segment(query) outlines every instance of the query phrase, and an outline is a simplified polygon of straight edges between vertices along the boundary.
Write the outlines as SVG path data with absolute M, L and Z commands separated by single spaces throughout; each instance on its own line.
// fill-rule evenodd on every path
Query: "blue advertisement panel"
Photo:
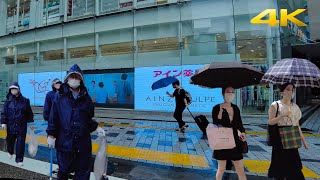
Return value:
M 221 92 L 221 88 L 211 89 L 203 88 L 190 84 L 190 80 L 191 76 L 195 74 L 203 65 L 186 65 L 182 66 L 173 66 L 151 67 L 135 68 L 135 110 L 162 111 L 174 111 L 175 107 L 175 99 L 171 98 L 166 95 L 166 91 L 168 91 L 172 94 L 174 90 L 170 84 L 167 88 L 158 89 L 153 91 L 151 87 L 154 82 L 162 78 L 170 76 L 174 76 L 179 80 L 181 85 L 185 90 L 189 91 L 192 97 L 193 102 L 190 106 L 190 110 L 193 112 L 211 112 L 213 106 L 223 102 L 223 98 Z
M 58 78 L 63 81 L 63 79 L 66 75 L 66 71 L 62 71 L 64 72 L 52 72 L 32 73 L 24 73 L 18 74 L 18 81 L 22 93 L 25 97 L 30 99 L 30 104 L 33 106 L 43 106 L 45 101 L 46 94 L 50 91 L 52 90 L 52 80 L 56 78 Z
M 134 74 L 133 69 L 119 69 L 115 70 L 94 70 L 84 71 L 84 77 L 86 86 L 90 96 L 97 106 L 103 107 L 116 108 L 129 108 L 133 109 L 134 105 Z

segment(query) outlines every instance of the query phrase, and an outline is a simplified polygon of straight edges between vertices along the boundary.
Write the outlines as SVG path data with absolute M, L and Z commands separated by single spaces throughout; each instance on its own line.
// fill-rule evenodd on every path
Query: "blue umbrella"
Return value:
M 152 84 L 152 90 L 154 90 L 166 87 L 171 84 L 177 81 L 178 81 L 178 79 L 174 77 L 170 77 L 172 76 L 164 78 L 163 78 L 157 81 Z

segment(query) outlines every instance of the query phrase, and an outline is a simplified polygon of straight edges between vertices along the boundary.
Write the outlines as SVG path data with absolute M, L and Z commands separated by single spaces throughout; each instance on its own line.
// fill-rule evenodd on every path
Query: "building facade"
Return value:
M 320 40 L 320 14 L 319 9 L 320 5 L 320 1 L 314 0 L 308 0 L 308 12 L 309 16 L 310 30 L 310 36 L 312 40 Z
M 86 85 L 91 96 L 98 106 L 114 108 L 128 108 L 138 110 L 163 111 L 173 111 L 173 100 L 165 96 L 166 90 L 173 91 L 170 87 L 159 90 L 151 91 L 151 84 L 160 78 L 168 76 L 176 76 L 181 82 L 183 87 L 189 91 L 193 97 L 192 109 L 197 112 L 210 112 L 213 105 L 222 101 L 221 89 L 205 89 L 188 84 L 190 77 L 205 64 L 217 61 L 238 61 L 252 65 L 265 71 L 281 57 L 281 50 L 282 42 L 290 43 L 304 40 L 292 35 L 290 27 L 272 27 L 266 24 L 251 24 L 250 20 L 266 9 L 278 9 L 284 7 L 289 7 L 288 1 L 226 0 L 195 0 L 191 1 L 177 0 L 29 0 L 1 0 L 0 5 L 0 21 L 2 25 L 0 29 L 0 76 L 1 82 L 0 99 L 4 102 L 8 84 L 12 81 L 19 81 L 23 92 L 35 106 L 42 106 L 45 94 L 50 90 L 50 80 L 56 77 L 63 78 L 66 72 L 71 65 L 76 63 L 84 70 Z M 278 93 L 265 85 L 248 87 L 237 90 L 237 97 L 235 103 L 239 105 L 243 114 L 265 114 L 270 103 L 275 99 L 280 98 Z

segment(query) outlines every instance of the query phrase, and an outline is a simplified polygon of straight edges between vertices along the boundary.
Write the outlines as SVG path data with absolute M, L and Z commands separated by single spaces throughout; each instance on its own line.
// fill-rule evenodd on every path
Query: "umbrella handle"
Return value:
M 50 151 L 50 180 L 52 180 L 52 173 L 53 159 L 53 149 L 51 146 Z

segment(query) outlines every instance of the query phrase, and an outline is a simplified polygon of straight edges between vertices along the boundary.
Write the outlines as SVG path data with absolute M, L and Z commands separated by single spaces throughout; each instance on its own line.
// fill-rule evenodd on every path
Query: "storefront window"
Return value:
M 14 57 L 15 47 L 6 47 L 8 48 L 3 48 L 2 51 L 2 58 L 4 62 L 4 65 L 8 65 L 15 64 Z
M 119 0 L 101 0 L 101 12 L 111 12 L 118 11 L 119 9 Z
M 17 58 L 17 64 L 25 63 L 29 63 L 30 57 L 31 56 L 33 56 L 33 54 L 21 54 L 23 55 L 18 55 Z
M 77 17 L 91 15 L 95 13 L 95 0 L 73 0 L 71 5 L 72 9 L 72 11 L 70 15 L 69 13 L 70 18 L 75 18 Z M 71 3 L 70 1 L 69 3 Z
M 83 59 L 92 61 L 93 64 L 97 53 L 96 54 L 95 42 L 95 38 L 94 34 L 85 34 L 83 35 L 82 35 L 71 37 L 68 40 L 67 38 L 68 52 L 68 56 L 67 56 L 69 60 L 72 59 Z
M 15 1 L 8 1 L 7 13 L 6 26 L 7 31 L 5 32 L 9 33 L 13 32 L 15 27 L 15 18 L 17 11 L 17 7 L 15 3 Z
M 8 72 L 4 70 L 5 71 L 0 71 L 0 88 L 1 86 L 0 91 L 0 104 L 3 104 L 5 102 L 7 93 L 8 93 L 9 81 L 9 79 Z
M 18 31 L 25 30 L 29 29 L 30 19 L 30 0 L 23 0 L 25 1 L 20 1 L 20 7 L 18 21 Z
M 53 60 L 60 60 L 64 58 L 64 54 L 62 49 L 60 50 L 55 50 L 43 52 L 43 59 L 48 61 Z
M 145 9 L 137 11 L 135 15 L 135 23 L 137 31 L 137 53 L 136 66 L 140 67 L 153 66 L 178 65 L 182 64 L 181 63 L 179 41 L 179 27 L 178 22 L 180 18 L 179 7 L 175 4 L 165 6 L 160 6 L 156 8 L 149 9 Z
M 136 2 L 136 4 L 137 8 L 141 8 L 145 7 L 154 6 L 157 4 L 157 0 L 135 0 Z
M 61 61 L 62 64 L 64 57 L 64 52 L 63 47 L 64 49 L 63 40 L 64 39 L 56 39 L 52 40 L 44 41 L 40 42 L 40 60 L 46 62 L 48 62 L 48 65 L 54 61 Z
M 110 21 L 112 18 L 124 20 L 127 23 L 115 23 L 107 27 L 106 29 L 115 29 L 112 27 L 119 26 L 123 27 L 115 30 L 107 30 L 99 33 L 99 50 L 98 52 L 99 56 L 96 61 L 98 66 L 99 66 L 101 70 L 104 66 L 106 69 L 129 68 L 134 68 L 134 42 L 133 17 L 133 13 L 131 12 L 125 13 L 117 14 L 110 16 Z
M 96 57 L 95 47 L 93 46 L 89 47 L 87 47 L 75 48 L 69 49 L 70 55 L 70 59 L 83 58 L 89 58 Z
M 60 20 L 61 15 L 63 11 L 62 10 L 62 5 L 60 4 L 60 0 L 44 0 L 43 13 L 43 25 L 46 25 L 51 24 L 55 22 L 59 22 Z
M 139 50 L 139 52 L 143 53 L 144 52 L 150 52 L 163 51 L 178 50 L 179 46 L 178 39 L 177 37 L 175 38 L 161 38 L 157 39 L 143 40 L 138 42 Z
M 101 56 L 119 55 L 124 54 L 129 54 L 133 53 L 133 42 L 126 42 L 122 43 L 108 44 L 100 46 L 101 50 Z
M 14 56 L 8 56 L 4 57 L 5 61 L 5 63 L 6 65 L 15 64 L 14 61 Z
M 224 61 L 235 61 L 234 36 L 234 26 L 233 13 L 232 0 L 228 0 L 222 1 L 215 0 L 206 2 L 200 1 L 193 1 L 188 3 L 182 4 L 181 8 L 182 30 L 182 40 L 183 44 L 182 55 L 182 64 L 195 64 L 193 63 L 206 64 L 210 63 L 215 60 Z M 221 12 L 220 9 L 224 9 L 223 16 L 219 14 L 215 14 L 215 12 Z

